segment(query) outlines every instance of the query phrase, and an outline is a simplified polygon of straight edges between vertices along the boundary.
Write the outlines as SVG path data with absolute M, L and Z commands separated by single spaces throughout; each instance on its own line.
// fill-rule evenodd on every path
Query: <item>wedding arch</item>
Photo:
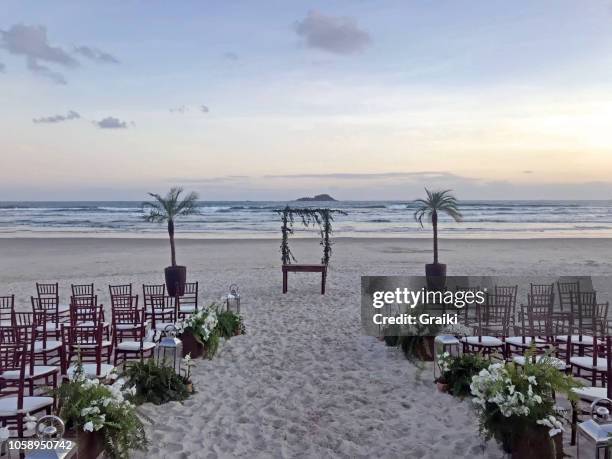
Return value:
M 327 273 L 327 268 L 332 252 L 332 245 L 331 236 L 333 232 L 332 222 L 334 221 L 334 215 L 347 215 L 345 211 L 327 208 L 294 208 L 287 206 L 282 209 L 276 209 L 275 212 L 280 216 L 282 224 L 281 228 L 282 238 L 280 247 L 281 255 L 283 278 L 283 293 L 287 293 L 288 283 L 288 272 L 321 272 L 322 276 L 321 290 L 321 294 L 325 294 L 325 288 Z M 318 226 L 321 236 L 320 244 L 323 248 L 323 253 L 320 264 L 304 264 L 292 263 L 297 261 L 290 248 L 289 243 L 289 236 L 294 233 L 294 224 L 297 218 L 306 227 Z

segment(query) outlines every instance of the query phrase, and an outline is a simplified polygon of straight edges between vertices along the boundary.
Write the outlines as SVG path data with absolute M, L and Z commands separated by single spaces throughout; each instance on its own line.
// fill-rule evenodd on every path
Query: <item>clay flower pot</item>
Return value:
M 449 389 L 449 385 L 447 383 L 441 382 L 436 382 L 436 385 L 439 392 L 444 393 L 448 393 Z

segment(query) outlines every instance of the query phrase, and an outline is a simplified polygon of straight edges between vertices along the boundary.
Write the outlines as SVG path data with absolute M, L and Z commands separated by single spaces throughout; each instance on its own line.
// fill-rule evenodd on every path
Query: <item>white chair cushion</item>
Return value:
M 570 358 L 570 363 L 575 366 L 585 369 L 601 371 L 607 371 L 607 360 L 604 358 L 597 358 L 595 367 L 593 364 L 593 360 L 592 356 L 576 356 Z
M 155 329 L 160 331 L 164 331 L 166 327 L 170 325 L 175 326 L 175 323 L 171 322 L 163 323 L 157 322 L 155 328 Z
M 127 351 L 131 351 L 135 352 L 140 351 L 140 341 L 122 341 L 124 342 L 117 343 L 116 350 Z M 155 347 L 155 343 L 148 341 L 143 341 L 142 346 L 143 351 L 147 351 L 152 349 Z
M 180 312 L 183 313 L 194 313 L 196 309 L 195 305 L 180 305 L 179 308 Z
M 585 400 L 591 402 L 603 398 L 607 398 L 607 387 L 582 387 L 580 388 L 574 388 L 570 389 L 582 400 Z
M 97 347 L 96 346 L 96 344 L 77 344 L 73 346 L 76 347 L 80 347 L 85 349 L 89 349 Z M 103 340 L 102 343 L 102 347 L 108 347 L 112 345 L 112 342 L 107 340 Z
M 86 327 L 94 327 L 95 325 L 96 324 L 92 321 L 79 321 L 81 322 L 77 322 L 77 326 Z M 107 322 L 103 322 L 102 325 L 105 328 L 109 326 L 109 323 Z
M 58 349 L 63 345 L 60 341 L 51 340 L 47 340 L 46 343 L 46 347 L 43 348 L 43 341 L 36 341 L 34 347 L 34 352 L 37 353 L 44 351 L 47 352 L 52 351 Z
M 581 335 L 571 335 L 571 344 L 576 345 L 593 346 L 593 337 L 585 335 L 579 336 Z M 568 341 L 568 335 L 560 335 L 556 336 L 556 340 L 564 343 Z M 597 340 L 598 345 L 603 343 L 601 340 Z
M 137 324 L 137 325 L 126 323 L 122 323 L 116 325 L 117 330 L 132 330 L 137 328 L 141 326 Z
M 111 372 L 114 368 L 114 366 L 106 363 L 102 363 L 100 367 L 100 373 L 96 375 L 97 365 L 94 363 L 82 363 L 84 376 L 91 379 L 96 378 L 106 378 Z M 67 370 L 67 374 L 71 379 L 76 369 L 76 365 L 71 365 Z
M 450 335 L 439 335 L 435 337 L 435 342 L 439 344 L 446 345 L 456 345 L 460 344 L 460 343 L 459 339 L 454 336 Z
M 504 340 L 508 344 L 519 347 L 531 347 L 533 341 L 534 341 L 532 337 L 525 337 L 523 342 L 523 336 L 516 336 L 512 337 L 509 337 Z M 535 337 L 535 343 L 536 347 L 542 347 L 547 345 L 546 341 L 540 338 Z
M 21 410 L 23 413 L 34 412 L 49 406 L 53 405 L 53 397 L 28 396 L 24 396 L 23 401 L 23 409 Z M 17 408 L 18 402 L 18 397 L 12 396 L 10 397 L 6 397 L 0 398 L 0 416 L 13 416 L 19 413 Z
M 471 345 L 487 347 L 498 347 L 503 345 L 502 340 L 498 338 L 490 336 L 484 336 L 480 337 L 480 341 L 478 336 L 468 336 L 470 337 L 465 337 L 461 339 L 462 342 L 467 343 Z
M 565 370 L 567 366 L 564 361 L 555 357 L 548 357 L 551 364 L 556 368 L 560 370 Z M 513 362 L 521 366 L 525 366 L 526 356 L 513 356 Z M 545 356 L 543 355 L 537 355 L 536 358 L 536 362 L 540 362 Z
M 9 319 L 5 320 L 1 320 L 0 323 L 0 327 L 12 327 L 13 324 L 11 320 Z
M 36 365 L 32 374 L 29 374 L 29 368 L 26 368 L 25 379 L 30 379 L 46 375 L 50 375 L 54 373 L 59 372 L 59 367 L 55 366 L 48 366 Z M 9 380 L 18 380 L 20 377 L 20 370 L 10 370 L 2 373 L 2 378 Z
M 47 322 L 44 327 L 41 325 L 36 327 L 36 331 L 41 332 L 43 331 L 43 329 L 47 331 L 48 332 L 54 332 L 58 330 L 60 330 L 59 329 L 58 325 L 54 322 Z

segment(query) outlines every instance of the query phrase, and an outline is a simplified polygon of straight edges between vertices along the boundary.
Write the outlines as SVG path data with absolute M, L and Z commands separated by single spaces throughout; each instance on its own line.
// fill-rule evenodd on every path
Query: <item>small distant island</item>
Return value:
M 313 197 L 302 197 L 296 200 L 297 201 L 338 201 L 332 197 L 328 194 L 318 194 L 320 195 L 316 195 Z

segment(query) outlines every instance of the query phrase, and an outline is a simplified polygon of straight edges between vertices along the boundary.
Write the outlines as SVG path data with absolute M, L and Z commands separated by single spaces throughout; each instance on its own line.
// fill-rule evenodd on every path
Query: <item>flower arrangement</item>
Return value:
M 484 369 L 489 367 L 490 361 L 477 354 L 463 354 L 457 357 L 452 356 L 447 352 L 438 355 L 438 365 L 441 371 L 441 376 L 437 378 L 436 383 L 440 384 L 444 384 L 448 386 L 448 391 L 453 395 L 462 398 L 471 394 L 470 384 L 471 385 L 473 376 L 477 375 Z
M 495 363 L 482 370 L 472 378 L 470 388 L 474 397 L 473 401 L 479 413 L 480 430 L 487 438 L 494 438 L 501 443 L 505 451 L 513 453 L 513 457 L 518 456 L 517 451 L 526 450 L 538 451 L 538 457 L 555 457 L 555 448 L 561 448 L 561 441 L 554 442 L 550 439 L 563 431 L 562 420 L 556 412 L 554 393 L 562 393 L 571 399 L 576 399 L 571 389 L 580 385 L 571 378 L 560 371 L 545 357 L 535 363 L 529 360 L 522 368 L 514 363 L 505 364 Z
M 181 376 L 184 383 L 189 393 L 193 393 L 193 383 L 191 379 L 191 368 L 196 365 L 194 361 L 191 357 L 191 355 L 189 352 L 181 361 L 182 365 L 182 369 L 183 375 Z
M 191 334 L 197 343 L 205 347 L 209 359 L 215 355 L 219 344 L 218 317 L 215 309 L 212 304 L 211 307 L 205 308 L 191 315 L 184 320 L 176 324 L 176 328 L 178 335 Z
M 148 443 L 143 424 L 136 411 L 135 407 L 129 400 L 135 393 L 135 387 L 124 389 L 125 381 L 119 379 L 110 386 L 101 384 L 97 379 L 87 379 L 84 375 L 80 363 L 71 380 L 61 385 L 57 390 L 59 398 L 59 415 L 63 420 L 68 430 L 87 432 L 100 432 L 104 438 L 104 451 L 109 458 L 128 458 L 131 449 L 146 450 Z

